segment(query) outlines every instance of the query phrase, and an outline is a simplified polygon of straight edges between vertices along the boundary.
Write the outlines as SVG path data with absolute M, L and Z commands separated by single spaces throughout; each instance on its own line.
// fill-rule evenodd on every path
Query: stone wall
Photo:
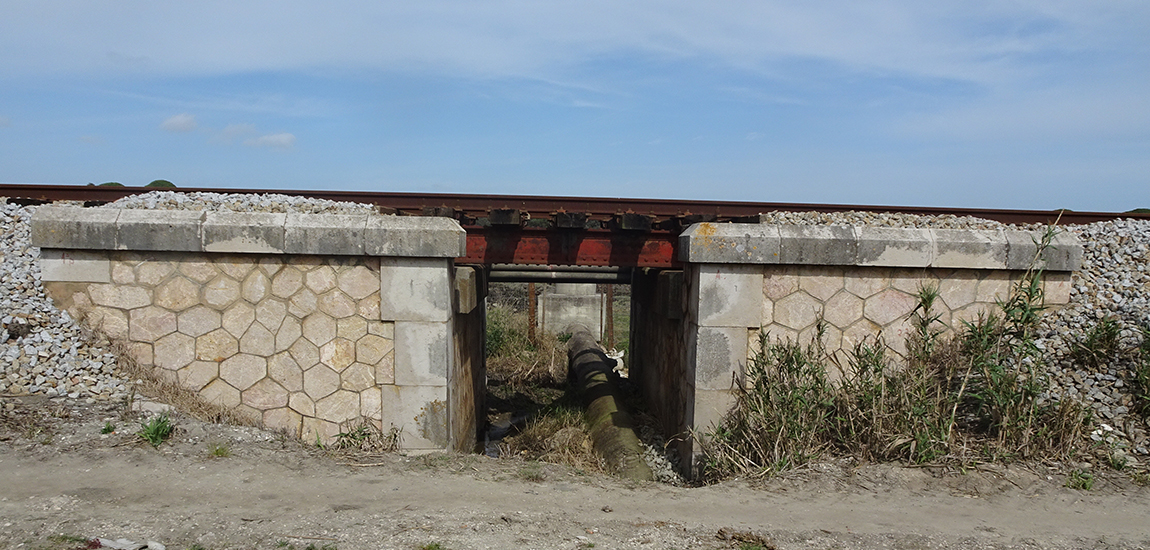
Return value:
M 680 236 L 680 260 L 686 263 L 685 278 L 687 305 L 685 372 L 695 391 L 680 407 L 691 411 L 689 428 L 704 430 L 719 422 L 733 402 L 731 390 L 741 377 L 759 332 L 765 330 L 773 338 L 810 342 L 820 318 L 827 323 L 823 343 L 830 353 L 839 353 L 865 338 L 881 338 L 892 351 L 902 353 L 910 327 L 907 320 L 917 303 L 916 294 L 921 287 L 937 287 L 941 296 L 934 309 L 943 323 L 953 328 L 995 308 L 996 300 L 1006 297 L 1012 284 L 1033 264 L 1044 269 L 1043 284 L 1047 306 L 1056 307 L 1069 301 L 1070 273 L 1081 264 L 1082 248 L 1071 234 L 1059 233 L 1048 248 L 1038 255 L 1038 234 L 1011 230 L 900 229 L 867 227 L 705 223 L 692 226 Z
M 128 346 L 134 358 L 206 399 L 308 440 L 330 441 L 353 422 L 368 421 L 385 431 L 399 428 L 404 448 L 474 447 L 475 414 L 449 413 L 449 390 L 475 401 L 473 380 L 461 379 L 482 369 L 458 369 L 457 363 L 471 364 L 473 358 L 456 353 L 455 309 L 458 289 L 451 258 L 462 255 L 464 233 L 454 221 L 441 218 L 217 213 L 41 207 L 33 219 L 33 244 L 41 247 L 41 266 L 46 289 L 59 306 Z M 476 353 L 471 344 L 463 353 Z

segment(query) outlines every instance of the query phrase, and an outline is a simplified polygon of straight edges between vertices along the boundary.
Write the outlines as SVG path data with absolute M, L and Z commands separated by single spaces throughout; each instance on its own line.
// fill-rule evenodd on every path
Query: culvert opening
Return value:
M 482 436 L 483 451 L 489 456 L 565 463 L 580 468 L 599 469 L 584 423 L 579 395 L 568 376 L 566 343 L 568 327 L 576 323 L 592 327 L 605 347 L 611 343 L 619 360 L 620 375 L 625 378 L 630 334 L 630 284 L 603 283 L 499 282 L 494 275 L 487 291 L 484 353 L 486 365 L 486 428 Z

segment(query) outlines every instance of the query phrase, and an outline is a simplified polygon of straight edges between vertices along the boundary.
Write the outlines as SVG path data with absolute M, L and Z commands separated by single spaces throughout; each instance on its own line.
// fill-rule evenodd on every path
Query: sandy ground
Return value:
M 739 548 L 820 549 L 1033 548 L 1150 549 L 1150 491 L 1117 474 L 1100 474 L 1092 491 L 1067 489 L 1065 475 L 1039 467 L 985 468 L 963 474 L 885 465 L 855 467 L 830 463 L 756 485 L 738 481 L 698 488 L 628 483 L 603 475 L 557 466 L 461 455 L 338 457 L 256 429 L 207 424 L 176 416 L 177 435 L 155 450 L 132 435 L 140 423 L 111 406 L 62 404 L 45 400 L 1 398 L 0 411 L 0 548 L 79 549 L 78 537 L 159 541 L 171 549 L 325 548 L 329 550 L 445 548 Z M 227 447 L 229 457 L 211 458 L 210 445 Z M 119 428 L 116 434 L 99 433 L 109 419 Z

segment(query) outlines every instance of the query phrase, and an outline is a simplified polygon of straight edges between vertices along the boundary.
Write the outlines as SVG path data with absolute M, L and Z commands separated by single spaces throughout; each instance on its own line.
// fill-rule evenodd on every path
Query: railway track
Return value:
M 995 209 L 793 203 L 547 196 L 300 190 L 187 188 L 168 189 L 38 184 L 0 184 L 0 196 L 32 204 L 64 200 L 106 203 L 126 196 L 158 190 L 250 194 L 271 193 L 332 200 L 375 204 L 386 212 L 408 215 L 439 215 L 456 218 L 464 225 L 494 226 L 507 225 L 549 225 L 562 229 L 595 228 L 648 231 L 673 231 L 698 221 L 750 221 L 759 214 L 772 211 L 819 212 L 867 211 L 871 212 L 969 216 L 1016 224 L 1041 223 L 1082 224 L 1124 217 L 1150 219 L 1150 214 Z
M 169 189 L 62 185 L 0 184 L 0 197 L 8 197 L 9 201 L 36 204 L 65 200 L 80 201 L 93 205 L 111 202 L 130 195 L 156 191 L 262 194 L 272 193 L 329 200 L 373 204 L 383 213 L 452 217 L 467 230 L 467 256 L 456 259 L 459 263 L 485 265 L 494 270 L 492 276 L 525 281 L 561 278 L 592 281 L 625 278 L 628 268 L 679 268 L 678 233 L 691 224 L 701 222 L 759 222 L 759 214 L 778 211 L 831 213 L 849 211 L 969 216 L 1016 224 L 1043 223 L 1082 224 L 1124 217 L 1150 219 L 1148 214 L 1052 211 L 810 204 L 648 199 L 449 194 L 299 190 L 173 188 Z M 528 270 L 495 266 L 568 266 L 557 270 Z M 579 270 L 572 266 L 614 267 L 613 272 L 593 273 Z

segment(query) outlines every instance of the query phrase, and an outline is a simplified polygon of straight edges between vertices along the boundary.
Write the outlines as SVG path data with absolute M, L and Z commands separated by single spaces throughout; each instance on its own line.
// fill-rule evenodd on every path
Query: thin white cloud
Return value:
M 225 143 L 231 143 L 236 140 L 244 137 L 258 133 L 255 125 L 248 123 L 235 123 L 226 125 L 216 138 Z
M 165 131 L 176 133 L 182 133 L 194 131 L 197 127 L 197 122 L 195 116 L 187 113 L 182 113 L 170 117 L 161 123 L 160 128 Z
M 296 137 L 290 133 L 278 133 L 274 134 L 270 134 L 250 139 L 244 141 L 244 145 L 254 147 L 263 147 L 279 149 L 290 149 L 295 145 Z

